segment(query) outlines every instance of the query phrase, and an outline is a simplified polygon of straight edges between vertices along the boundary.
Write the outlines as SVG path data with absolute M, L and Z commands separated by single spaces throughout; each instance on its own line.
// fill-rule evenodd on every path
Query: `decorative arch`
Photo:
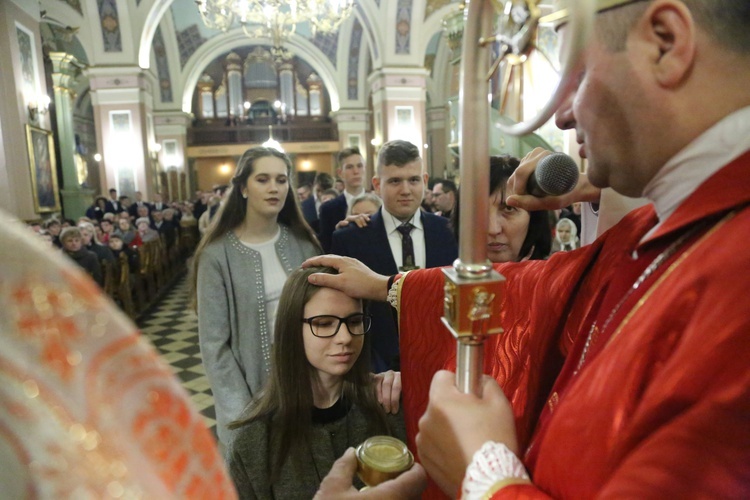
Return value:
M 142 29 L 138 49 L 138 65 L 143 69 L 149 69 L 152 43 L 157 29 L 162 19 L 174 0 L 154 0 L 149 9 Z M 140 8 L 146 8 L 146 5 L 141 5 Z
M 383 45 L 382 32 L 373 28 L 372 20 L 378 19 L 381 15 L 378 6 L 371 0 L 361 0 L 355 3 L 354 14 L 359 20 L 363 29 L 363 33 L 368 42 L 368 46 L 372 60 L 376 63 L 380 64 Z
M 214 37 L 202 45 L 191 57 L 186 64 L 180 79 L 183 83 L 182 94 L 182 110 L 187 113 L 191 112 L 193 91 L 206 65 L 222 54 L 233 49 L 255 43 L 272 45 L 271 40 L 262 38 L 256 39 L 248 38 L 241 29 L 236 29 L 227 33 Z M 331 106 L 331 111 L 337 111 L 340 107 L 340 90 L 336 84 L 336 70 L 326 56 L 307 39 L 296 34 L 284 45 L 296 55 L 306 60 L 321 78 L 329 94 Z
M 412 48 L 414 54 L 418 54 L 423 62 L 429 42 L 435 34 L 443 29 L 442 24 L 443 18 L 452 11 L 456 10 L 458 4 L 448 4 L 435 12 L 427 18 L 420 28 L 421 35 L 418 38 L 412 37 L 412 42 L 414 46 Z

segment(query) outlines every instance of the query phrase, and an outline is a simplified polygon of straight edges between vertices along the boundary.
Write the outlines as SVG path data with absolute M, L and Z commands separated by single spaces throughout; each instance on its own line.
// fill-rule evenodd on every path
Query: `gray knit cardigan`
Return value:
M 197 288 L 199 331 L 199 338 L 204 367 L 214 396 L 219 441 L 228 446 L 234 431 L 227 430 L 227 425 L 239 417 L 252 398 L 262 387 L 269 373 L 272 333 L 271 325 L 267 324 L 264 295 L 264 282 L 260 254 L 241 243 L 232 231 L 205 248 L 198 264 Z M 287 226 L 280 224 L 281 234 L 275 245 L 276 252 L 287 275 L 306 259 L 319 253 L 310 241 L 296 237 Z

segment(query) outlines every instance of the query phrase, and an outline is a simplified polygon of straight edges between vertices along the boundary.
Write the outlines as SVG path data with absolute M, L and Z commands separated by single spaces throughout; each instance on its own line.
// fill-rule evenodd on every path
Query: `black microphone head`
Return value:
M 545 157 L 538 162 L 535 173 L 536 180 L 538 187 L 550 196 L 559 196 L 568 193 L 573 190 L 577 183 L 579 175 L 578 165 L 571 157 L 563 153 L 558 152 Z

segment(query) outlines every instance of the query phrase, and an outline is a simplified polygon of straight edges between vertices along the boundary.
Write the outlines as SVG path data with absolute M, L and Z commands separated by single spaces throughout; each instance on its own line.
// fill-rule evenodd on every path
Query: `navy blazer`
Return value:
M 393 275 L 399 272 L 388 241 L 381 209 L 371 216 L 370 222 L 364 229 L 352 224 L 334 232 L 332 238 L 331 253 L 356 258 L 376 272 L 383 275 Z M 399 343 L 396 323 L 394 319 L 393 310 L 388 303 L 375 302 L 370 305 L 370 312 L 373 316 L 372 337 L 372 368 L 374 372 L 380 372 L 392 368 L 399 352 Z M 447 219 L 420 210 L 424 231 L 427 268 L 451 265 L 458 255 L 457 244 Z
M 348 208 L 345 195 L 342 193 L 337 197 L 321 205 L 318 238 L 325 253 L 330 253 L 332 245 L 332 235 L 338 222 L 345 219 L 347 214 Z
M 315 232 L 318 232 L 319 226 L 319 219 L 316 207 L 315 198 L 311 195 L 305 200 L 300 203 L 302 213 L 304 217 L 307 222 Z

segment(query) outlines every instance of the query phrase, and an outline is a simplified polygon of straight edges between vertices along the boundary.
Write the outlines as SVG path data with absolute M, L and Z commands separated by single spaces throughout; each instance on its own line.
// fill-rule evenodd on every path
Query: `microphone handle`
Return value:
M 528 179 L 526 189 L 527 193 L 533 196 L 538 198 L 542 198 L 550 195 L 540 187 L 536 178 L 536 171 L 531 173 L 531 175 Z

